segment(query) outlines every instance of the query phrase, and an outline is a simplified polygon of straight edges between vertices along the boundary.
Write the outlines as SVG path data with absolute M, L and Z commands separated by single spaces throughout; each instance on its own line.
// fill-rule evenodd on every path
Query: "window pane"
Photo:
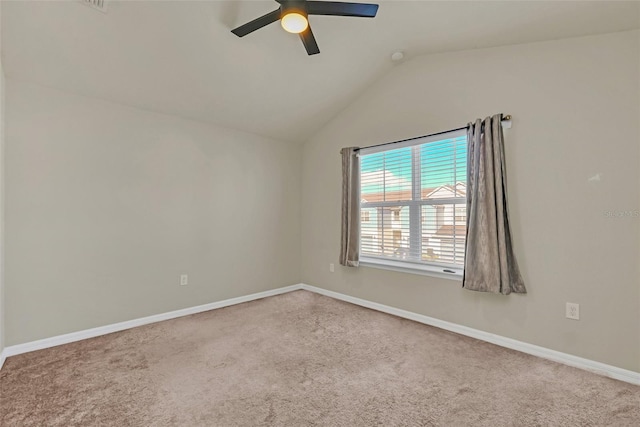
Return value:
M 426 262 L 438 262 L 448 264 L 464 265 L 464 255 L 466 232 L 466 203 L 436 205 L 428 205 L 422 206 L 421 214 L 422 230 L 422 260 Z
M 409 237 L 409 215 L 410 208 L 406 206 L 397 205 L 399 206 L 368 208 L 362 208 L 363 213 L 368 211 L 369 221 L 361 223 L 361 251 L 363 255 L 388 257 L 398 259 L 408 259 L 409 255 L 409 246 L 410 242 Z
M 361 253 L 369 255 L 376 255 L 380 253 L 380 246 L 381 242 L 378 233 L 378 216 L 376 208 L 363 208 L 361 210 L 361 216 L 365 216 L 368 218 L 366 222 L 364 221 L 361 222 Z
M 423 144 L 420 148 L 421 152 L 421 195 L 423 199 L 466 197 L 466 175 L 467 145 L 465 136 L 461 136 Z
M 407 147 L 368 155 L 361 157 L 361 197 L 367 202 L 393 201 L 410 200 L 412 197 L 412 160 L 411 147 Z

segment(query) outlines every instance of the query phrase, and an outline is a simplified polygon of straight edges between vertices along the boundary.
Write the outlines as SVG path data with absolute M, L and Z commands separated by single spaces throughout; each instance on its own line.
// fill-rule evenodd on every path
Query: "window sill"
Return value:
M 423 275 L 451 280 L 457 281 L 461 281 L 463 276 L 463 269 L 460 268 L 454 269 L 430 265 L 416 264 L 398 261 L 374 258 L 361 257 L 359 265 L 363 267 L 369 267 L 414 274 Z M 453 273 L 443 272 L 444 268 L 455 272 Z

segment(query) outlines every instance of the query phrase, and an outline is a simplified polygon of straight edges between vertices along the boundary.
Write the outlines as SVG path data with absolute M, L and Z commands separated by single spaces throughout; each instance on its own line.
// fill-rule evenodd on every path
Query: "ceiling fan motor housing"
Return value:
M 281 13 L 281 18 L 287 14 L 292 13 L 297 13 L 303 15 L 306 19 L 308 16 L 306 2 L 302 1 L 287 1 L 282 3 L 280 7 Z

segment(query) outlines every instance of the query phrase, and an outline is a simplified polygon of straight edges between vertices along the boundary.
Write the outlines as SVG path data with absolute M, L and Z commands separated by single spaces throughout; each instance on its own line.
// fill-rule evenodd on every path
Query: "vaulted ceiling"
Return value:
M 3 65 L 8 78 L 26 81 L 150 110 L 204 121 L 288 141 L 303 142 L 347 105 L 370 84 L 396 64 L 389 59 L 392 52 L 402 49 L 408 58 L 423 54 L 506 45 L 634 29 L 640 27 L 639 2 L 553 1 L 511 2 L 489 1 L 381 1 L 377 17 L 373 19 L 315 16 L 309 18 L 322 53 L 308 57 L 297 35 L 286 33 L 276 22 L 241 39 L 230 33 L 231 29 L 278 7 L 275 1 L 138 1 L 119 2 L 107 0 L 107 12 L 103 13 L 86 6 L 80 1 L 44 1 L 2 2 L 2 45 Z

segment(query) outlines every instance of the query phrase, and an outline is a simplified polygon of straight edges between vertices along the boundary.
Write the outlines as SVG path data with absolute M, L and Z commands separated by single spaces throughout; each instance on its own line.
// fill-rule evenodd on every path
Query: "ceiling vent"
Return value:
M 107 0 L 78 0 L 82 3 L 92 8 L 100 11 L 104 13 L 108 12 L 107 11 Z

